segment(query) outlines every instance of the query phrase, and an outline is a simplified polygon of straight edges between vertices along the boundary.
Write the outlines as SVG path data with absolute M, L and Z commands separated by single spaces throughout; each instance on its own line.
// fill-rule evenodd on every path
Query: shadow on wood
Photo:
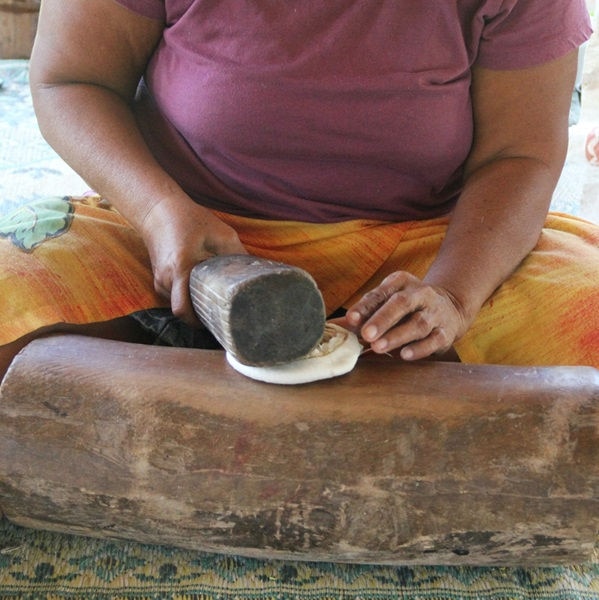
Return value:
M 592 556 L 599 524 L 599 373 L 586 367 L 523 368 L 436 363 L 409 365 L 390 359 L 361 359 L 353 372 L 341 378 L 290 388 L 248 381 L 229 367 L 222 352 L 152 347 L 73 336 L 57 336 L 33 342 L 16 358 L 0 389 L 0 506 L 10 521 L 30 527 L 260 557 L 401 564 L 550 565 L 586 561 Z

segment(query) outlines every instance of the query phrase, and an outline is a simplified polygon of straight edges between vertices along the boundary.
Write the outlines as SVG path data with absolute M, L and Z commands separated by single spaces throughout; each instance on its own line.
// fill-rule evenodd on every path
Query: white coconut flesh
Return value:
M 323 337 L 317 346 L 304 357 L 294 361 L 278 365 L 263 367 L 251 366 L 240 363 L 233 355 L 227 352 L 226 356 L 229 363 L 235 370 L 250 378 L 269 383 L 288 385 L 301 384 L 336 377 L 350 372 L 354 367 L 361 352 L 362 347 L 355 334 L 340 326 L 332 323 L 326 323 Z

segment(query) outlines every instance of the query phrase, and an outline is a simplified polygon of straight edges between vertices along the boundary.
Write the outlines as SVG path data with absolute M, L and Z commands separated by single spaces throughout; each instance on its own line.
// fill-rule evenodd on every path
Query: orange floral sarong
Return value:
M 2 262 L 0 285 L 3 325 L 0 331 L 0 346 L 41 328 L 58 323 L 82 324 L 105 321 L 153 307 L 165 307 L 165 300 L 154 292 L 148 255 L 141 239 L 131 226 L 99 197 L 51 198 L 25 207 L 0 220 L 0 251 Z M 551 214 L 536 248 L 484 305 L 471 329 L 455 346 L 463 362 L 523 365 L 588 365 L 599 367 L 599 227 L 574 217 Z M 250 253 L 302 267 L 312 274 L 321 289 L 329 313 L 347 306 L 393 271 L 406 270 L 422 278 L 436 255 L 446 229 L 447 218 L 399 223 L 361 220 L 324 224 L 258 220 L 218 213 L 219 217 L 235 228 Z

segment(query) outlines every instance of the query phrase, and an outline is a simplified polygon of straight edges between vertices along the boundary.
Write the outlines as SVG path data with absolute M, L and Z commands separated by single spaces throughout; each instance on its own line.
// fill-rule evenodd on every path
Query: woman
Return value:
M 302 266 L 312 272 L 322 290 L 330 313 L 347 308 L 344 322 L 380 353 L 398 349 L 403 360 L 416 360 L 456 349 L 462 361 L 522 364 L 599 364 L 599 229 L 582 221 L 546 215 L 567 149 L 568 114 L 577 61 L 577 48 L 591 33 L 583 0 L 465 0 L 437 3 L 369 0 L 284 3 L 274 0 L 44 0 L 31 66 L 32 92 L 41 130 L 52 145 L 117 212 L 69 201 L 61 235 L 28 250 L 26 258 L 40 262 L 38 281 L 53 280 L 35 288 L 32 275 L 12 297 L 11 330 L 0 340 L 4 365 L 31 338 L 58 328 L 124 338 L 133 335 L 127 315 L 153 307 L 170 305 L 174 314 L 192 326 L 196 325 L 188 289 L 191 266 L 214 254 L 250 252 Z M 5 257 L 17 253 L 6 239 Z M 55 276 L 67 260 L 69 269 Z M 34 269 L 23 261 L 22 273 Z

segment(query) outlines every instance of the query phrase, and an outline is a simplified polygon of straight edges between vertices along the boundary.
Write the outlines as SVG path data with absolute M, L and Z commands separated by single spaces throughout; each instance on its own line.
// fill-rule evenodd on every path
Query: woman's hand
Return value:
M 348 309 L 345 319 L 348 327 L 354 329 L 371 348 L 375 353 L 385 353 L 400 348 L 400 356 L 405 360 L 416 360 L 436 354 L 443 354 L 449 351 L 453 343 L 467 331 L 469 323 L 456 299 L 445 289 L 427 284 L 409 273 L 400 271 L 389 275 L 380 285 L 364 295 L 360 300 Z
M 165 298 L 170 298 L 172 313 L 191 325 L 197 325 L 198 321 L 192 306 L 189 286 L 191 269 L 198 263 L 212 256 L 224 254 L 243 254 L 247 253 L 234 229 L 224 223 L 209 210 L 189 200 L 185 202 L 169 200 L 165 198 L 152 207 L 143 221 L 142 234 L 150 255 L 153 272 L 155 290 Z

